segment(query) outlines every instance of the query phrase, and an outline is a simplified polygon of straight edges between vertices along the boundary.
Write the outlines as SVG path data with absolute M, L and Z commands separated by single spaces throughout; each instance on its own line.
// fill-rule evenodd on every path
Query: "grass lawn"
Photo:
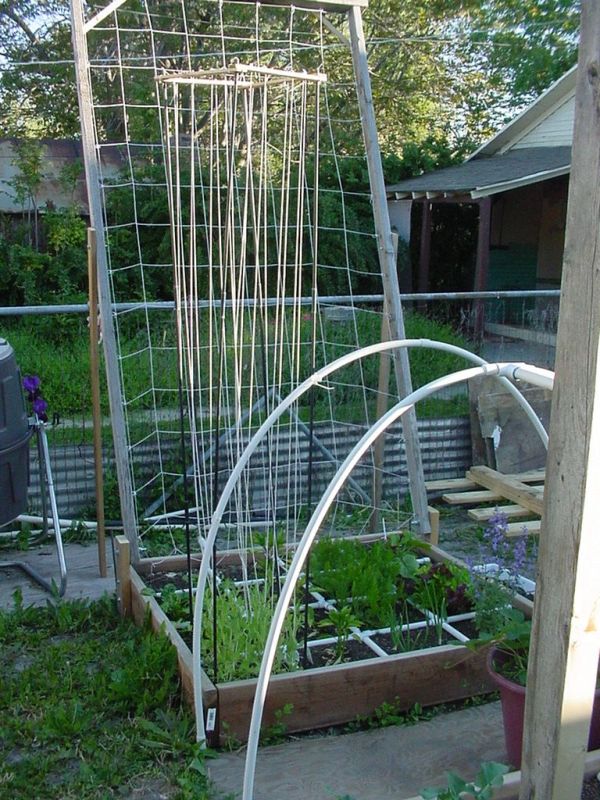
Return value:
M 214 797 L 205 774 L 205 757 L 194 740 L 194 716 L 182 704 L 174 652 L 167 640 L 119 618 L 112 598 L 93 603 L 81 601 L 49 603 L 46 608 L 25 608 L 17 595 L 13 610 L 0 612 L 0 799 L 5 800 L 84 800 L 88 798 L 168 798 L 172 800 L 207 800 Z

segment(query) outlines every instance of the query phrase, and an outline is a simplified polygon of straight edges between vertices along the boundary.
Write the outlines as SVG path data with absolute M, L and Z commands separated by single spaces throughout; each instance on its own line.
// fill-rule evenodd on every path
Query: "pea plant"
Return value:
M 508 771 L 508 766 L 495 762 L 483 762 L 474 782 L 468 782 L 455 773 L 448 772 L 447 787 L 423 789 L 420 796 L 425 800 L 461 800 L 467 796 L 476 800 L 491 800 L 495 788 L 502 787 L 504 780 L 504 776 Z

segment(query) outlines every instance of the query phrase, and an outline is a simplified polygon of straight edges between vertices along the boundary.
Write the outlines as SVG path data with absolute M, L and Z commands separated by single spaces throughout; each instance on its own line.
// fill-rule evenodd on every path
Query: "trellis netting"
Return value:
M 105 279 L 105 337 L 116 447 L 121 453 L 121 491 L 143 536 L 155 528 L 177 549 L 173 528 L 188 520 L 202 538 L 221 489 L 251 435 L 277 403 L 314 370 L 349 350 L 378 341 L 382 335 L 382 307 L 365 301 L 383 292 L 350 48 L 329 21 L 345 24 L 337 12 L 241 2 L 137 2 L 117 0 L 104 8 L 74 6 L 74 23 L 83 129 L 87 131 L 90 198 L 98 230 L 100 283 Z M 338 372 L 282 417 L 250 464 L 224 520 L 220 546 L 247 546 L 270 537 L 280 543 L 295 540 L 299 523 L 350 448 L 394 390 L 394 380 L 383 380 L 382 357 L 374 357 Z M 398 432 L 388 436 L 388 452 L 398 456 L 391 469 L 368 453 L 331 512 L 327 531 L 366 530 L 376 506 L 378 527 L 405 524 L 406 470 L 400 463 L 404 437 Z M 175 299 L 175 314 L 140 308 L 117 309 L 113 304 L 136 299 L 143 302 Z M 382 477 L 382 489 L 373 488 L 376 473 Z

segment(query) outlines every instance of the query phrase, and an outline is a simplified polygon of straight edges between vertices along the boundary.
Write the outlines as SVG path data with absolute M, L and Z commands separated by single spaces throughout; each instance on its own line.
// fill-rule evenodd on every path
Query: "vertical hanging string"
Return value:
M 312 215 L 312 264 L 311 287 L 311 374 L 317 370 L 317 325 L 318 303 L 318 247 L 319 181 L 320 118 L 320 86 L 318 82 L 315 87 L 315 92 L 313 168 Z M 310 514 L 312 509 L 313 499 L 314 444 L 315 414 L 315 392 L 314 388 L 309 391 L 309 443 L 307 501 Z M 308 634 L 310 567 L 310 550 L 305 561 L 305 596 L 303 650 L 303 658 L 306 666 L 308 658 Z

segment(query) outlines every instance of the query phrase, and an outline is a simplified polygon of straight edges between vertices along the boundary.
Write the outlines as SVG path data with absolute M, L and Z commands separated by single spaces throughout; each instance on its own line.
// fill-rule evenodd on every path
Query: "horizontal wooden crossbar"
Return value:
M 293 5 L 295 9 L 319 10 L 335 12 L 344 12 L 354 7 L 366 8 L 369 0 L 300 0 L 300 2 L 293 2 L 293 0 L 260 0 L 261 4 L 288 7 Z M 87 33 L 95 28 L 105 19 L 116 11 L 128 1 L 126 0 L 113 0 L 109 4 L 86 22 L 84 28 L 84 32 Z M 236 2 L 246 2 L 256 4 L 257 0 L 236 0 Z

